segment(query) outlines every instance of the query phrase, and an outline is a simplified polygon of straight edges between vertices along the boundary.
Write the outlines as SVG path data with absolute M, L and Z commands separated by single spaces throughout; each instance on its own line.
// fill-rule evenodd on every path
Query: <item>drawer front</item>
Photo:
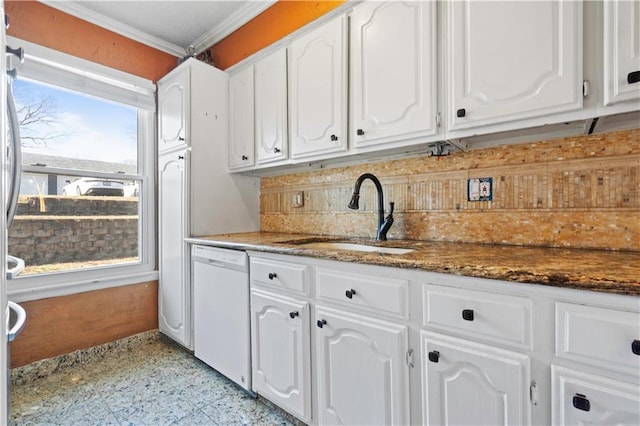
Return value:
M 354 274 L 330 269 L 318 268 L 316 272 L 317 290 L 317 298 L 353 307 L 378 312 L 382 312 L 408 318 L 408 280 L 361 274 Z
M 425 285 L 423 289 L 423 326 L 440 330 L 460 333 L 476 339 L 513 345 L 523 349 L 531 349 L 532 321 L 531 316 L 532 308 L 530 299 L 511 296 L 453 288 Z
M 583 305 L 561 302 L 556 302 L 556 356 L 638 376 L 640 372 L 640 313 Z
M 308 294 L 308 266 L 291 263 L 252 257 L 250 260 L 250 275 L 252 284 L 256 283 L 274 288 L 279 288 L 283 290 L 292 291 L 302 294 Z

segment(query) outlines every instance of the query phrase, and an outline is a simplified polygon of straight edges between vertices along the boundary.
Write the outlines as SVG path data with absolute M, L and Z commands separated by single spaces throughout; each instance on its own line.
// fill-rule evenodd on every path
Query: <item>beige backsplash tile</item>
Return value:
M 286 232 L 367 237 L 375 237 L 377 200 L 374 187 L 369 181 L 362 185 L 360 211 L 350 211 L 347 207 L 355 180 L 361 173 L 370 172 L 380 178 L 384 189 L 386 209 L 390 200 L 396 203 L 395 222 L 389 234 L 390 238 L 589 248 L 602 248 L 640 251 L 640 129 L 630 130 L 470 151 L 439 158 L 421 157 L 394 160 L 270 177 L 261 178 L 261 230 L 272 232 Z M 492 202 L 467 202 L 467 178 L 492 176 L 494 197 Z M 296 191 L 305 191 L 305 203 L 303 208 L 293 208 L 291 201 Z

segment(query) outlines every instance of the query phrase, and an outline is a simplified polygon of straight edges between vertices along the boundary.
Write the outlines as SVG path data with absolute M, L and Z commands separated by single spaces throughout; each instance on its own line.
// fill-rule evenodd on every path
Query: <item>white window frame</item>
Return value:
M 13 46 L 22 46 L 25 51 L 25 64 L 13 64 L 25 78 L 128 105 L 138 109 L 138 172 L 134 175 L 118 175 L 122 179 L 141 180 L 142 185 L 139 189 L 141 203 L 138 225 L 138 262 L 55 272 L 47 274 L 20 276 L 8 282 L 7 293 L 11 300 L 19 302 L 151 281 L 158 280 L 156 238 L 156 149 L 155 145 L 156 116 L 155 85 L 149 80 L 15 38 L 8 37 L 8 43 Z M 23 167 L 23 172 L 44 172 L 42 167 Z M 49 172 L 69 174 L 68 170 L 46 168 Z M 76 173 L 82 176 L 93 176 L 91 171 Z

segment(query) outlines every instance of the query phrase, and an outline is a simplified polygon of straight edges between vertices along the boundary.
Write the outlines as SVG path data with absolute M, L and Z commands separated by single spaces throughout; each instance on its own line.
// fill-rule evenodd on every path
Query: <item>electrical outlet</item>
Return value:
M 292 202 L 292 207 L 296 208 L 300 208 L 304 206 L 304 192 L 302 191 L 298 191 L 293 193 Z
M 492 177 L 486 178 L 480 178 L 468 179 L 468 201 L 492 201 L 493 192 Z

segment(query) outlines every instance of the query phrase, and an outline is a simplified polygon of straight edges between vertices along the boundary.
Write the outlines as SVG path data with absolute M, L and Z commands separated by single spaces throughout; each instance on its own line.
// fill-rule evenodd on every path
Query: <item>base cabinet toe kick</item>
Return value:
M 476 424 L 640 424 L 640 302 L 637 297 L 569 289 L 303 257 L 249 251 L 249 269 L 251 325 L 251 367 L 253 391 L 267 399 L 307 424 L 467 424 L 471 418 Z

